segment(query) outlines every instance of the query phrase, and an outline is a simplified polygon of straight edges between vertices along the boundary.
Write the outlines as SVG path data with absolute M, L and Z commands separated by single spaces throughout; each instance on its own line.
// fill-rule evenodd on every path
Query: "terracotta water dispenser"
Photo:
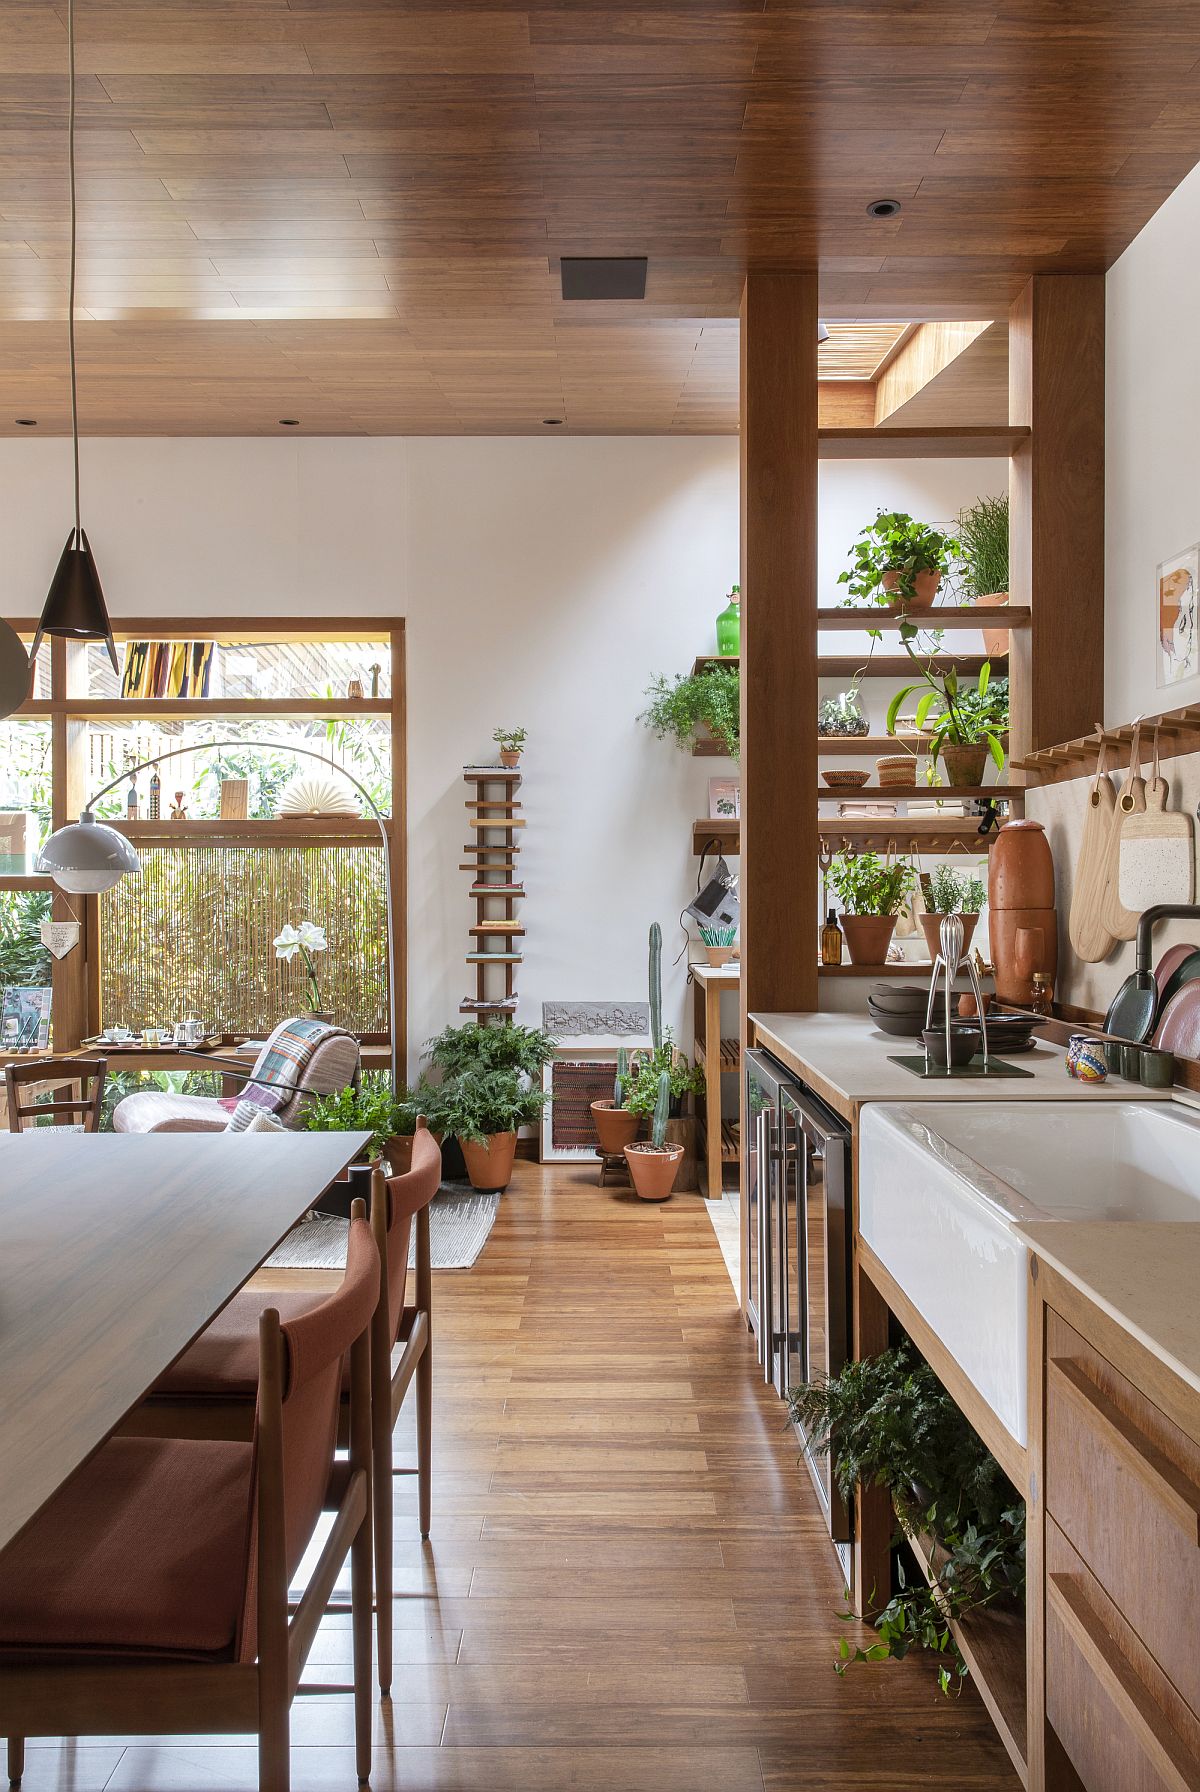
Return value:
M 1058 946 L 1057 916 L 1054 904 L 1054 863 L 1043 826 L 1034 820 L 1007 821 L 999 830 L 989 856 L 989 931 L 997 1000 L 1024 1006 L 1032 999 L 1034 973 L 1045 973 L 1053 987 L 1057 968 Z

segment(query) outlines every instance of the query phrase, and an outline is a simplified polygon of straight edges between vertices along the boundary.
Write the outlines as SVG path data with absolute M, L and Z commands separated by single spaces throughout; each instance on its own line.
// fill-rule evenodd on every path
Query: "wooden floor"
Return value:
M 377 1710 L 374 1787 L 466 1792 L 895 1792 L 932 1785 L 964 1792 L 1011 1792 L 1018 1784 L 973 1690 L 946 1700 L 923 1662 L 863 1666 L 841 1681 L 831 1669 L 842 1583 L 778 1401 L 764 1392 L 703 1201 L 684 1195 L 659 1208 L 595 1185 L 595 1173 L 521 1165 L 477 1267 L 435 1277 L 436 1450 L 433 1541 L 417 1542 L 412 1481 L 396 1481 L 397 1589 L 395 1702 Z M 244 1740 L 132 1739 L 29 1746 L 26 1792 L 253 1792 L 256 1752 Z M 293 1709 L 293 1785 L 297 1792 L 355 1787 L 348 1698 L 303 1697 Z M 310 1679 L 342 1681 L 348 1673 L 348 1618 L 328 1619 L 310 1662 Z M 399 1460 L 411 1441 L 407 1417 L 396 1436 Z

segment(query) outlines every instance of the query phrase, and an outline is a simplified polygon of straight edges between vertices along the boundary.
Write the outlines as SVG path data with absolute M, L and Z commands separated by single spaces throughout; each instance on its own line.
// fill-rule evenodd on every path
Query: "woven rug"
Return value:
M 479 1192 L 464 1185 L 443 1185 L 430 1208 L 430 1244 L 433 1269 L 458 1269 L 471 1267 L 482 1250 L 495 1221 L 500 1201 L 499 1192 Z M 266 1267 L 296 1269 L 340 1269 L 345 1267 L 348 1220 L 320 1215 L 293 1228 L 267 1262 Z M 410 1244 L 409 1265 L 415 1264 L 415 1235 Z

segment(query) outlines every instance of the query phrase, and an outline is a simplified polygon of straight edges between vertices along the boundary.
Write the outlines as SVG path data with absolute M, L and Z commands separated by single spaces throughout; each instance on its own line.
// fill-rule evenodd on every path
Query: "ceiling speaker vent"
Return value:
M 645 298 L 647 273 L 647 257 L 606 258 L 596 257 L 583 258 L 563 257 L 560 262 L 562 295 L 564 300 L 641 300 Z

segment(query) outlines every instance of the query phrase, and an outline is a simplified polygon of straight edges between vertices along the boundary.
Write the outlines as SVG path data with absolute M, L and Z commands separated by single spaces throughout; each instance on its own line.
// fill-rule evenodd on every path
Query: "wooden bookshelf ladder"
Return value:
M 467 860 L 459 868 L 473 874 L 469 892 L 476 905 L 475 924 L 468 930 L 473 943 L 465 961 L 475 969 L 475 995 L 460 1003 L 460 1013 L 474 1014 L 481 1025 L 497 1017 L 507 1025 L 517 1009 L 516 970 L 524 959 L 517 943 L 526 931 L 517 917 L 516 903 L 524 898 L 524 887 L 517 874 L 518 831 L 526 826 L 517 794 L 522 781 L 520 772 L 502 767 L 466 767 L 463 781 L 475 791 L 465 802 L 474 839 L 463 848 Z M 503 972 L 503 993 L 497 990 L 499 972 Z

